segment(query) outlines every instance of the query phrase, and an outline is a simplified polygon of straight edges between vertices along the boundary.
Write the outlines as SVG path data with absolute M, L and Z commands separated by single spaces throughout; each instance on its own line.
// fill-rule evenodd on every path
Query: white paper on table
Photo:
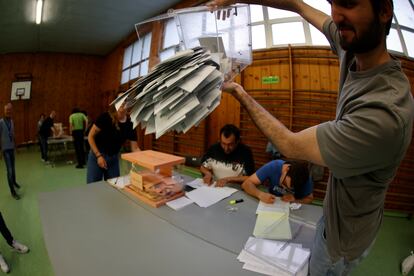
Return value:
M 234 193 L 238 190 L 233 188 L 227 187 L 218 187 L 220 188 L 205 186 L 203 186 L 186 193 L 186 196 L 192 200 L 198 205 L 201 207 L 208 207 L 218 202 L 223 199 L 228 197 Z
M 297 210 L 301 208 L 302 204 L 298 203 L 290 203 L 290 210 Z
M 249 239 L 245 246 L 245 250 L 254 255 L 271 264 L 276 266 L 281 269 L 294 274 L 294 275 L 301 271 L 306 263 L 308 263 L 310 255 L 310 250 L 302 248 L 302 244 L 298 244 L 280 241 L 270 240 L 254 238 Z
M 130 184 L 130 178 L 129 174 L 127 175 L 121 176 L 114 178 L 108 179 L 107 182 L 113 186 L 119 189 L 123 189 L 125 186 Z
M 202 178 L 197 178 L 192 181 L 186 183 L 186 185 L 191 187 L 195 189 L 201 187 L 205 185 L 205 184 Z
M 280 197 L 277 197 L 274 203 L 272 204 L 268 204 L 261 201 L 259 202 L 256 212 L 257 215 L 260 211 L 281 212 L 287 212 L 289 215 L 289 203 L 287 202 L 282 201 Z
M 293 275 L 275 266 L 273 266 L 260 259 L 244 250 L 243 249 L 239 256 L 243 254 L 244 256 L 240 257 L 245 261 L 241 261 L 244 263 L 243 268 L 244 269 L 267 275 L 284 276 L 288 276 Z
M 179 210 L 193 203 L 193 201 L 184 196 L 181 197 L 167 202 L 166 205 L 175 210 Z

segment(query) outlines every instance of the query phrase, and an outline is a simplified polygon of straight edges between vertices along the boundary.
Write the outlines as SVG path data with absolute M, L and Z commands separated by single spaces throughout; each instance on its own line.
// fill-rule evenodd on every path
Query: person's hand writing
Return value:
M 271 204 L 275 202 L 276 198 L 276 196 L 269 193 L 262 192 L 259 196 L 259 200 L 265 203 Z
M 99 156 L 97 159 L 97 163 L 100 168 L 107 169 L 107 165 L 106 161 L 103 156 Z
M 206 173 L 203 177 L 204 184 L 205 182 L 207 185 L 211 185 L 212 179 L 212 174 L 210 173 Z
M 295 198 L 292 194 L 287 194 L 282 196 L 282 200 L 286 202 L 292 202 L 296 199 Z
M 216 181 L 216 187 L 224 187 L 227 183 L 227 182 L 226 178 L 222 178 Z

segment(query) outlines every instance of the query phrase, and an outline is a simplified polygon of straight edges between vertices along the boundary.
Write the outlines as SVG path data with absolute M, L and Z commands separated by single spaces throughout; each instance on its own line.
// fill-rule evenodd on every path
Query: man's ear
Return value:
M 384 0 L 383 6 L 381 9 L 379 16 L 381 22 L 385 24 L 386 23 L 390 20 L 392 19 L 393 15 L 393 5 L 390 0 L 386 0 L 385 2 Z

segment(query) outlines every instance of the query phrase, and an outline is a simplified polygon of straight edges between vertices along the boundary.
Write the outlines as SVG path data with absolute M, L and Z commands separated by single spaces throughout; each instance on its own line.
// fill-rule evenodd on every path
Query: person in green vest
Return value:
M 72 135 L 76 154 L 77 159 L 77 163 L 76 168 L 84 168 L 85 162 L 84 138 L 85 129 L 88 124 L 87 117 L 81 112 L 79 108 L 75 107 L 72 111 L 72 113 L 69 118 L 70 131 Z

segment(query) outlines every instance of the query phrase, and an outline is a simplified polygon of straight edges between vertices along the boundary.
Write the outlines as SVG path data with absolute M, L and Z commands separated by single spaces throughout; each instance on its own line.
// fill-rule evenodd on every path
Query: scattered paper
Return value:
M 180 198 L 170 201 L 167 202 L 166 205 L 175 210 L 179 210 L 193 203 L 193 201 L 184 196 L 180 197 Z
M 125 176 L 121 176 L 114 178 L 108 179 L 107 182 L 113 186 L 119 189 L 123 189 L 125 186 L 130 184 L 130 176 L 128 175 L 123 175 Z
M 195 189 L 199 188 L 200 187 L 205 186 L 205 184 L 202 178 L 197 178 L 192 181 L 186 183 L 186 185 L 191 187 Z
M 208 207 L 218 202 L 223 199 L 228 197 L 234 193 L 238 190 L 233 188 L 227 187 L 222 187 L 218 188 L 214 187 L 210 187 L 205 185 L 201 187 L 200 187 L 189 192 L 186 192 L 186 196 L 190 199 L 194 201 L 195 203 L 201 207 Z
M 300 209 L 302 205 L 299 203 L 290 203 L 290 210 L 296 210 Z
M 260 211 L 281 212 L 288 212 L 289 210 L 289 203 L 287 202 L 282 201 L 280 197 L 277 197 L 274 203 L 272 204 L 268 204 L 261 201 L 259 202 L 256 212 L 257 215 Z

